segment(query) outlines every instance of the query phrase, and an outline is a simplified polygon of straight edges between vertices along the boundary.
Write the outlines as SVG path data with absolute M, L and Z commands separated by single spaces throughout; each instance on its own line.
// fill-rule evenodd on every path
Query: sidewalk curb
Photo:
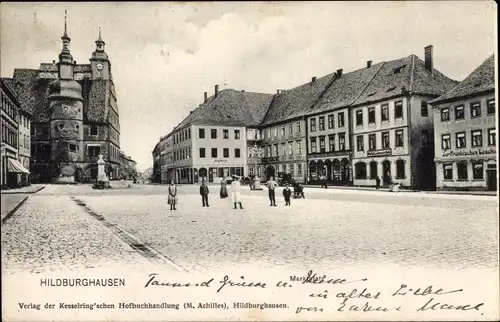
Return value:
M 13 191 L 5 190 L 7 191 L 2 191 L 2 194 L 6 195 L 11 194 L 34 194 L 44 189 L 46 187 L 44 186 L 41 187 L 33 191 L 27 192 L 17 191 Z
M 2 218 L 1 224 L 3 225 L 8 219 L 12 217 L 15 213 L 25 202 L 28 198 L 28 196 L 27 196 L 23 198 L 23 200 L 18 203 L 4 218 Z

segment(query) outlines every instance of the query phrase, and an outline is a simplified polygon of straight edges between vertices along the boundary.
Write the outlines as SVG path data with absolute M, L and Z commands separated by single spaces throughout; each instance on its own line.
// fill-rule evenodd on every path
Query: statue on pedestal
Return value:
M 97 187 L 98 189 L 109 188 L 109 179 L 107 175 L 106 174 L 105 167 L 106 163 L 103 159 L 103 155 L 99 153 L 97 163 L 98 172 L 97 173 Z

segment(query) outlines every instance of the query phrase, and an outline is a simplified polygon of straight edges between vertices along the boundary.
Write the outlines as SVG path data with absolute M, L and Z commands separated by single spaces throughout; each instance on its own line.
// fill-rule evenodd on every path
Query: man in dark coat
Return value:
M 203 207 L 209 207 L 208 198 L 209 190 L 207 186 L 205 181 L 203 181 L 200 187 L 200 194 L 202 198 L 202 203 Z
M 376 180 L 376 190 L 379 190 L 380 189 L 381 181 L 379 177 L 377 176 L 375 180 Z

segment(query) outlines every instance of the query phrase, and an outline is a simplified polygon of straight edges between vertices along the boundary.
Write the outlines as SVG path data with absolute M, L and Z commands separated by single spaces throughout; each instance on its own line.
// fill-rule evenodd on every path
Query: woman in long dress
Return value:
M 170 210 L 176 210 L 176 205 L 178 202 L 177 192 L 178 192 L 173 180 L 172 180 L 170 185 L 168 189 L 168 203 L 170 206 Z
M 220 198 L 223 199 L 228 197 L 227 186 L 227 181 L 224 179 L 222 179 L 221 184 L 220 194 Z
M 233 180 L 231 184 L 231 199 L 234 205 L 234 209 L 237 209 L 237 204 L 239 204 L 239 208 L 242 209 L 243 209 L 241 201 L 241 185 L 238 179 L 234 177 L 233 176 Z

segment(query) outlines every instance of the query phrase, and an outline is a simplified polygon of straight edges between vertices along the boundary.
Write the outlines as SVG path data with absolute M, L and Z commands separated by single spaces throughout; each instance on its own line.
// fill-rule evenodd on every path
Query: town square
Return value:
M 263 320 L 448 320 L 463 316 L 465 320 L 496 319 L 500 310 L 491 301 L 498 298 L 499 243 L 496 76 L 496 4 L 488 1 L 433 2 L 270 2 L 50 3 L 1 3 L 1 253 L 3 294 L 10 299 L 4 303 L 10 320 Z M 154 314 L 155 308 L 174 313 Z

